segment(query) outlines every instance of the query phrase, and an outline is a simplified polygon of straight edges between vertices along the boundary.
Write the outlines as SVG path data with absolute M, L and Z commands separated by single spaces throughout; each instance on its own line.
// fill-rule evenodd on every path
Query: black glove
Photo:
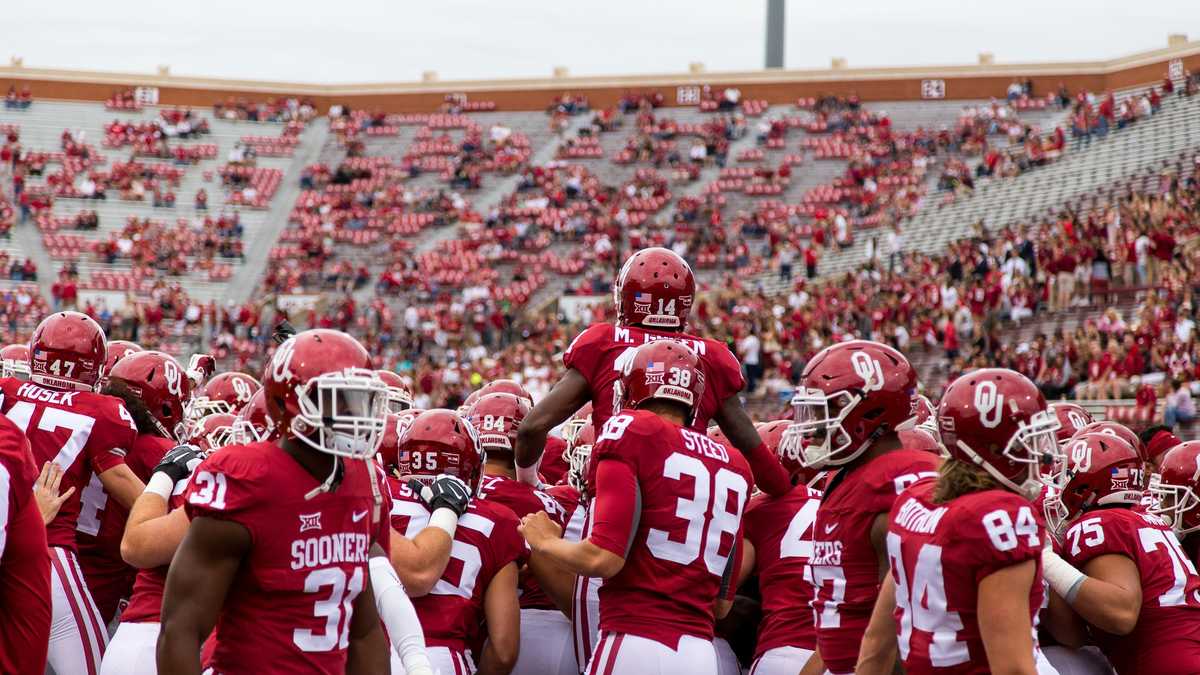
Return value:
M 288 320 L 284 319 L 274 327 L 272 337 L 276 345 L 281 344 L 297 333 L 297 330 L 292 326 Z
M 174 483 L 187 479 L 204 458 L 203 452 L 197 446 L 184 444 L 177 446 L 168 452 L 154 469 L 155 473 L 161 472 L 168 476 Z
M 425 484 L 415 479 L 410 479 L 408 484 L 410 488 L 424 503 L 431 512 L 439 508 L 450 508 L 458 517 L 466 512 L 471 498 L 471 492 L 468 486 L 460 479 L 454 476 L 444 474 L 435 478 L 431 483 Z

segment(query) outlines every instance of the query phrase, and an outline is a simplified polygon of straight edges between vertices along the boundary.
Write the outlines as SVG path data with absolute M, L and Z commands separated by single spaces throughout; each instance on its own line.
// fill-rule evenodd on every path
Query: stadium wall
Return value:
M 772 104 L 789 103 L 800 97 L 856 94 L 865 101 L 892 101 L 937 98 L 966 100 L 1001 97 L 1013 78 L 1031 78 L 1037 95 L 1048 94 L 1064 82 L 1071 91 L 1121 89 L 1160 81 L 1169 71 L 1200 70 L 1200 40 L 1108 60 L 1059 63 L 804 70 L 776 70 L 735 73 L 695 73 L 615 77 L 606 76 L 529 79 L 330 85 L 156 75 L 144 75 L 28 68 L 18 64 L 0 67 L 0 87 L 29 85 L 37 99 L 104 101 L 117 91 L 137 87 L 156 88 L 159 104 L 205 107 L 234 96 L 257 100 L 286 95 L 312 98 L 323 113 L 332 104 L 392 112 L 428 112 L 437 108 L 448 94 L 462 93 L 472 100 L 494 101 L 499 111 L 545 110 L 563 92 L 586 96 L 593 106 L 610 107 L 626 92 L 661 93 L 669 106 L 695 104 L 701 86 L 740 88 L 744 99 L 765 99 Z

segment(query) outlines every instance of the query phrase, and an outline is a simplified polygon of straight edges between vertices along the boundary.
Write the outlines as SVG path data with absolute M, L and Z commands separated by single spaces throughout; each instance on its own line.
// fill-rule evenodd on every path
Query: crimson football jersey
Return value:
M 1135 563 L 1141 578 L 1142 604 L 1137 624 L 1128 636 L 1111 635 L 1093 628 L 1097 643 L 1120 675 L 1143 673 L 1159 675 L 1182 675 L 1200 672 L 1200 577 L 1170 529 L 1159 517 L 1128 509 L 1115 507 L 1092 510 L 1076 518 L 1066 531 L 1063 543 L 1063 557 L 1078 569 L 1097 556 L 1112 554 L 1125 556 Z
M 0 673 L 42 673 L 46 664 L 52 615 L 50 570 L 51 564 L 42 517 L 32 491 L 40 472 L 26 439 L 19 428 L 9 420 L 0 418 Z
M 132 446 L 137 435 L 137 429 L 132 417 L 120 399 L 92 392 L 54 390 L 12 378 L 1 378 L 0 383 L 0 411 L 26 433 L 37 467 L 52 459 L 64 472 L 60 488 L 63 492 L 74 486 L 75 492 L 62 505 L 56 517 L 47 527 L 48 545 L 76 550 L 75 529 L 80 518 L 81 499 L 93 473 L 102 473 L 122 463 L 126 453 Z
M 390 551 L 389 498 L 381 476 L 362 461 L 344 460 L 344 477 L 336 490 L 305 496 L 321 483 L 273 441 L 223 447 L 197 466 L 185 495 L 188 518 L 207 517 L 238 523 L 249 531 L 253 544 L 232 582 L 208 644 L 204 666 L 223 674 L 277 672 L 339 674 L 345 671 L 353 604 L 368 581 L 368 559 L 373 542 Z
M 120 617 L 121 623 L 161 622 L 161 608 L 166 578 L 170 565 L 164 565 L 160 567 L 137 570 L 129 602 Z M 178 482 L 168 501 L 168 513 L 185 505 L 185 491 L 190 484 L 190 480 Z
M 449 561 L 442 576 L 429 593 L 412 599 L 421 622 L 427 645 L 446 647 L 454 651 L 467 652 L 471 646 L 482 643 L 485 594 L 494 577 L 508 564 L 526 556 L 525 542 L 517 530 L 519 520 L 512 510 L 494 501 L 473 500 L 458 521 Z M 395 478 L 388 478 L 392 498 L 391 525 L 398 532 L 411 540 L 428 525 L 430 513 L 424 504 L 414 495 L 406 484 Z
M 811 582 L 816 588 L 813 603 L 818 649 L 829 671 L 836 675 L 854 671 L 862 639 L 870 619 L 880 586 L 878 559 L 869 537 L 875 517 L 889 512 L 899 493 L 922 478 L 935 476 L 940 460 L 936 455 L 923 451 L 897 450 L 880 456 L 860 465 L 838 471 L 827 484 L 813 529 L 814 547 L 810 562 Z
M 758 634 L 755 658 L 776 647 L 795 647 L 811 650 L 815 649 L 815 636 L 811 606 L 812 587 L 803 581 L 806 568 L 812 553 L 812 528 L 820 502 L 820 493 L 802 484 L 785 495 L 775 498 L 759 493 L 750 500 L 745 516 L 745 537 L 754 547 L 763 615 Z
M 129 597 L 137 571 L 122 560 L 120 545 L 130 510 L 107 495 L 97 475 L 93 473 L 90 481 L 81 498 L 81 509 L 76 530 L 79 563 L 89 589 L 102 617 L 107 621 L 113 617 L 121 599 Z M 144 482 L 148 481 L 154 468 L 166 453 L 175 446 L 175 442 L 161 437 L 141 434 L 136 438 L 124 461 L 136 476 Z
M 898 649 L 907 673 L 915 675 L 985 675 L 990 672 L 977 618 L 977 596 L 979 583 L 993 572 L 1033 559 L 1038 569 L 1030 589 L 1028 608 L 1032 627 L 1045 597 L 1041 574 L 1041 558 L 1045 529 L 1040 515 L 1028 501 L 1014 493 L 999 489 L 966 494 L 944 504 L 933 503 L 935 479 L 926 479 L 908 488 L 897 498 L 889 516 L 888 552 L 896 593 L 895 617 L 898 633 Z
M 520 518 L 539 511 L 545 511 L 559 526 L 565 526 L 564 515 L 556 500 L 543 492 L 517 480 L 501 476 L 492 476 L 486 475 L 481 478 L 478 497 L 507 507 Z M 558 609 L 542 589 L 532 574 L 524 575 L 519 585 L 520 595 L 520 608 L 525 609 L 539 609 L 554 610 Z M 522 556 L 522 564 L 527 560 L 528 554 L 527 550 Z
M 706 430 L 710 420 L 726 399 L 742 390 L 744 382 L 740 364 L 724 343 L 681 333 L 664 332 L 637 327 L 619 327 L 612 324 L 593 324 L 574 339 L 563 355 L 564 365 L 581 373 L 588 382 L 592 396 L 592 418 L 594 427 L 599 430 L 609 418 L 618 411 L 619 402 L 614 395 L 615 386 L 621 378 L 625 365 L 641 345 L 658 340 L 675 340 L 689 347 L 699 356 L 705 379 L 703 395 L 695 411 L 692 428 Z
M 593 449 L 588 488 L 597 497 L 590 506 L 593 511 L 589 541 L 626 559 L 620 572 L 600 585 L 600 631 L 636 635 L 676 648 L 682 635 L 713 639 L 713 602 L 726 591 L 733 577 L 736 556 L 742 536 L 742 516 L 752 482 L 749 466 L 742 456 L 700 432 L 675 425 L 647 410 L 627 410 L 607 420 Z M 620 462 L 624 467 L 615 467 L 632 478 L 631 494 L 616 496 L 597 491 L 597 471 L 605 462 Z M 634 514 L 630 532 L 604 531 L 594 524 L 600 521 L 607 501 L 628 498 L 635 503 L 618 505 Z

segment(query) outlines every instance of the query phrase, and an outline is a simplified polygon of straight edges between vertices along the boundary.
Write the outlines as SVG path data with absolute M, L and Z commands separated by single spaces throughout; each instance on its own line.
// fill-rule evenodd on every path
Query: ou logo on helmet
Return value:
M 1004 397 L 999 392 L 994 382 L 984 381 L 977 386 L 974 392 L 974 406 L 979 413 L 981 422 L 987 429 L 995 428 L 1000 422 Z
M 1070 409 L 1067 413 L 1067 417 L 1074 430 L 1080 430 L 1088 424 L 1085 418 L 1078 412 Z
M 1091 469 L 1091 447 L 1085 440 L 1077 440 L 1071 444 L 1069 455 L 1072 469 L 1076 473 L 1085 472 Z
M 879 361 L 873 358 L 865 352 L 857 351 L 851 354 L 851 364 L 856 374 L 862 379 L 864 383 L 862 388 L 864 392 L 877 391 L 883 389 L 884 379 L 883 372 Z
M 166 360 L 163 364 L 163 374 L 166 381 L 167 391 L 172 395 L 176 397 L 182 397 L 181 379 L 181 373 L 177 365 L 172 360 Z
M 295 337 L 291 337 L 280 345 L 277 349 L 271 363 L 271 377 L 277 382 L 283 383 L 293 379 L 294 375 L 291 369 L 291 362 L 294 354 L 295 344 Z
M 249 383 L 244 379 L 240 377 L 232 377 L 231 384 L 237 401 L 244 403 L 249 402 L 252 397 L 251 389 Z

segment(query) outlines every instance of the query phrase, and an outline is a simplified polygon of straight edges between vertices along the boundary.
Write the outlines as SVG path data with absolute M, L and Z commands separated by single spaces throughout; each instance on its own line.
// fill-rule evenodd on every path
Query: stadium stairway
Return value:
M 273 200 L 273 204 L 253 241 L 246 245 L 244 262 L 237 268 L 229 284 L 227 299 L 234 304 L 245 303 L 256 290 L 269 265 L 270 252 L 287 226 L 290 214 L 299 194 L 300 175 L 304 167 L 316 163 L 326 145 L 329 135 L 328 119 L 323 117 L 309 124 L 302 134 L 299 147 L 288 169 L 284 174 L 281 185 Z
M 973 223 L 982 222 L 992 230 L 1050 213 L 1071 199 L 1096 192 L 1117 181 L 1158 168 L 1166 161 L 1200 144 L 1200 97 L 1189 99 L 1173 98 L 1165 102 L 1159 113 L 1122 131 L 1111 131 L 1105 139 L 1092 140 L 1090 144 L 1071 143 L 1066 154 L 1056 162 L 1010 179 L 986 181 L 979 185 L 973 194 L 948 205 L 940 206 L 929 203 L 914 217 L 903 224 L 906 250 L 938 251 L 951 242 L 971 234 Z M 867 242 L 878 237 L 877 254 L 881 260 L 890 253 L 882 231 L 860 231 L 854 244 L 841 251 L 827 251 L 820 265 L 821 276 L 838 275 L 865 263 Z M 764 284 L 768 292 L 785 290 L 769 282 Z M 927 201 L 939 199 L 939 195 L 929 195 Z

